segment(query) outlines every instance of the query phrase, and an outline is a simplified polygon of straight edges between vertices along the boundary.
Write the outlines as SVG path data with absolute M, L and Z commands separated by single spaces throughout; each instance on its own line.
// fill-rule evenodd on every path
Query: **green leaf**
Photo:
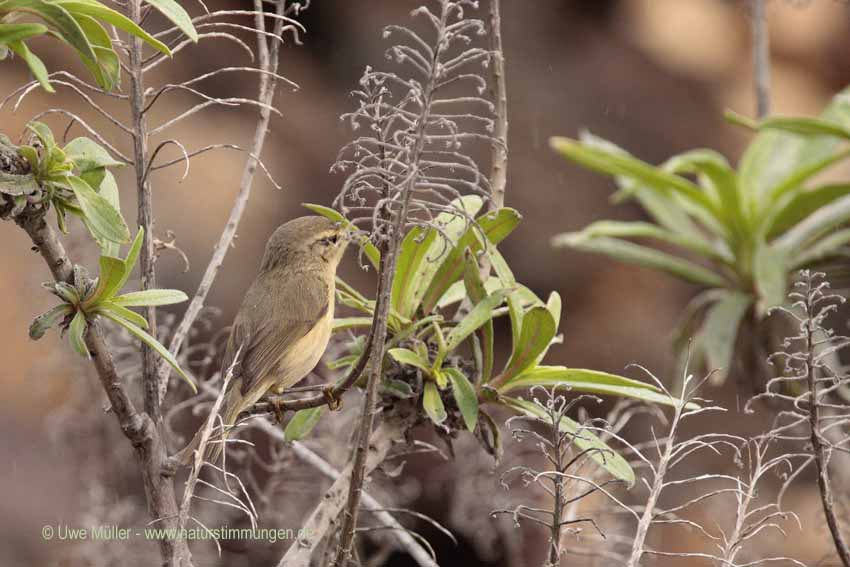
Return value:
M 444 368 L 443 370 L 449 377 L 451 381 L 453 395 L 468 430 L 472 433 L 476 426 L 478 419 L 479 406 L 476 391 L 465 375 L 459 370 L 455 368 Z
M 830 136 L 845 139 L 850 139 L 850 133 L 845 127 L 830 121 L 812 117 L 790 117 L 776 116 L 767 118 L 757 124 L 758 130 L 775 130 L 803 136 Z
M 506 394 L 512 391 L 539 386 L 550 388 L 556 386 L 568 387 L 570 391 L 592 394 L 609 395 L 640 400 L 650 403 L 674 406 L 677 400 L 664 393 L 654 385 L 617 375 L 595 370 L 568 368 L 561 366 L 538 366 L 527 371 L 499 388 L 500 393 Z
M 483 325 L 492 319 L 494 309 L 501 305 L 511 291 L 502 289 L 490 294 L 473 307 L 471 311 L 451 330 L 446 338 L 447 348 L 449 352 L 453 351 L 458 348 L 463 341 L 471 334 Z
M 99 262 L 100 268 L 100 272 L 98 278 L 98 284 L 93 294 L 86 300 L 85 305 L 87 307 L 103 301 L 110 300 L 120 289 L 123 284 L 127 270 L 125 263 L 123 260 L 109 256 L 100 256 Z
M 46 92 L 51 93 L 55 93 L 55 89 L 49 84 L 48 72 L 44 64 L 41 59 L 31 52 L 24 42 L 20 41 L 8 43 L 8 47 L 26 63 L 35 78 Z
M 447 417 L 446 411 L 436 384 L 430 381 L 425 383 L 423 397 L 423 407 L 431 420 L 438 425 L 444 422 Z
M 33 194 L 39 190 L 39 186 L 32 174 L 27 174 L 19 175 L 0 172 L 0 193 L 12 196 Z
M 484 204 L 481 198 L 475 194 L 453 199 L 449 206 L 457 212 L 443 212 L 437 215 L 431 223 L 439 228 L 436 238 L 429 245 L 424 257 L 426 261 L 419 263 L 413 275 L 412 295 L 409 304 L 410 314 L 415 313 L 422 303 L 424 297 L 435 278 L 442 264 L 451 257 L 452 251 L 464 244 L 459 244 L 463 237 L 473 226 L 467 220 L 476 216 Z
M 796 270 L 808 267 L 841 255 L 847 255 L 848 249 L 842 248 L 850 242 L 850 229 L 842 229 L 826 236 L 815 242 L 794 256 L 790 266 L 790 270 Z
M 839 198 L 827 205 L 820 208 L 792 227 L 784 234 L 773 241 L 775 246 L 792 255 L 809 243 L 849 221 L 850 217 L 850 194 Z
M 680 195 L 707 211 L 715 211 L 714 206 L 700 188 L 683 177 L 669 173 L 620 151 L 614 151 L 595 145 L 586 144 L 565 137 L 552 137 L 549 145 L 566 158 L 592 170 L 605 174 L 630 178 L 663 194 L 672 192 Z
M 84 336 L 87 330 L 87 324 L 84 313 L 81 311 L 77 311 L 73 318 L 69 328 L 69 338 L 71 345 L 78 354 L 87 358 L 91 358 L 90 354 L 86 345 Z
M 130 235 L 129 229 L 121 215 L 109 201 L 97 193 L 84 181 L 78 177 L 68 176 L 65 181 L 74 194 L 89 223 L 94 231 L 93 235 L 97 238 L 102 238 L 114 242 L 121 243 L 129 241 Z
M 129 278 L 137 262 L 144 238 L 144 227 L 139 227 L 136 237 L 132 243 L 127 255 L 124 261 L 126 269 L 118 285 L 118 289 L 122 289 Z
M 506 383 L 530 367 L 549 346 L 556 333 L 557 325 L 549 310 L 545 307 L 538 306 L 530 309 L 523 315 L 519 340 L 514 343 L 512 353 L 504 370 L 494 381 L 498 386 Z
M 101 315 L 117 323 L 123 327 L 160 355 L 190 386 L 195 393 L 197 389 L 190 377 L 180 368 L 179 364 L 172 354 L 152 336 L 142 329 L 134 324 L 108 311 L 103 311 Z
M 623 481 L 630 487 L 634 486 L 635 476 L 633 470 L 626 460 L 618 453 L 612 449 L 590 430 L 584 428 L 574 421 L 564 416 L 557 425 L 560 430 L 574 435 L 573 441 L 580 450 L 587 451 L 590 457 L 616 478 Z M 532 402 L 516 398 L 502 397 L 501 401 L 510 408 L 522 414 L 540 419 L 552 426 L 556 425 L 543 408 Z
M 44 34 L 48 32 L 48 28 L 42 24 L 32 23 L 8 24 L 4 23 L 0 23 L 0 44 L 8 44 Z
M 850 184 L 830 184 L 804 190 L 791 195 L 777 211 L 767 224 L 766 227 L 768 238 L 784 233 L 792 227 L 816 211 L 845 196 L 850 195 Z
M 735 291 L 724 291 L 723 296 L 708 309 L 701 331 L 703 347 L 705 351 L 708 365 L 710 370 L 722 370 L 717 376 L 719 381 L 727 375 L 730 369 L 737 339 L 740 323 L 754 301 L 750 295 Z
M 69 142 L 63 149 L 67 158 L 74 162 L 75 166 L 81 174 L 93 169 L 105 167 L 118 167 L 126 165 L 116 160 L 101 146 L 89 138 L 83 137 L 78 137 Z
M 326 405 L 315 407 L 297 411 L 288 423 L 284 431 L 285 441 L 289 442 L 301 440 L 311 432 L 324 414 L 327 409 Z
M 69 12 L 59 2 L 50 2 L 46 0 L 6 0 L 0 3 L 0 11 L 5 12 L 19 11 L 28 12 L 39 17 L 55 28 L 61 37 L 79 52 L 80 56 L 90 61 L 96 61 L 96 56 L 91 45 L 77 22 Z
M 154 7 L 173 23 L 188 37 L 194 42 L 198 42 L 198 34 L 189 15 L 175 0 L 146 0 L 146 3 Z
M 331 208 L 315 204 L 301 203 L 305 208 L 332 221 L 339 222 L 342 226 L 352 230 L 356 228 L 337 211 Z M 380 260 L 380 251 L 374 246 L 366 235 L 360 234 L 355 237 L 367 258 L 375 269 L 378 269 Z
M 491 377 L 494 364 L 494 332 L 491 309 L 491 315 L 480 328 L 481 362 L 481 380 L 486 383 Z M 469 299 L 478 304 L 488 297 L 486 286 L 482 280 L 477 261 L 471 254 L 466 254 L 465 258 L 464 283 Z
M 479 227 L 472 226 L 467 228 L 466 232 L 459 238 L 457 244 L 449 251 L 429 282 L 422 297 L 422 308 L 424 313 L 430 313 L 440 302 L 450 287 L 461 278 L 464 272 L 464 255 L 468 247 L 474 254 L 482 249 L 478 227 L 485 235 L 490 244 L 495 246 L 511 233 L 522 219 L 519 213 L 513 209 L 503 208 L 495 212 L 487 213 L 475 219 Z
M 159 306 L 175 304 L 188 300 L 188 296 L 181 290 L 169 289 L 149 289 L 140 291 L 127 293 L 114 298 L 112 301 L 117 305 L 137 307 L 146 306 Z
M 84 173 L 82 177 L 89 176 L 97 176 L 101 171 L 103 175 L 99 185 L 99 194 L 110 203 L 116 211 L 121 212 L 120 201 L 120 197 L 117 184 L 112 173 L 102 168 L 98 168 Z M 100 241 L 101 251 L 103 255 L 118 257 L 120 250 L 120 244 L 104 239 Z M 90 184 L 94 189 L 98 186 Z
M 113 49 L 111 39 L 105 29 L 92 17 L 82 14 L 71 14 L 83 30 L 97 57 L 97 61 L 81 60 L 95 78 L 99 86 L 104 90 L 111 91 L 120 84 L 121 72 L 120 63 L 117 55 Z
M 640 221 L 629 222 L 623 221 L 604 220 L 595 222 L 584 228 L 581 232 L 589 237 L 640 238 L 646 238 L 673 245 L 721 262 L 730 263 L 734 262 L 734 258 L 727 250 L 713 245 L 701 236 L 693 237 L 678 233 L 672 231 L 652 223 Z M 553 242 L 560 241 L 563 235 L 557 235 L 553 238 Z
M 73 312 L 73 308 L 67 304 L 61 304 L 54 307 L 45 313 L 35 318 L 29 328 L 29 335 L 31 339 L 36 340 L 40 339 L 45 334 L 47 330 L 62 322 L 67 316 Z
M 419 226 L 414 226 L 408 233 L 401 244 L 397 259 L 392 289 L 391 304 L 398 312 L 407 317 L 413 316 L 416 307 L 413 303 L 415 291 L 422 283 L 419 279 L 420 275 L 420 268 L 423 262 L 432 262 L 437 260 L 427 257 L 438 232 L 434 229 L 424 229 Z
M 332 323 L 332 332 L 338 332 L 355 328 L 366 327 L 371 327 L 373 319 L 370 317 L 349 317 L 345 318 L 335 318 Z
M 387 350 L 389 355 L 398 362 L 405 365 L 417 367 L 429 374 L 431 373 L 431 366 L 429 362 L 421 357 L 414 351 L 404 348 L 395 348 Z
M 143 329 L 148 329 L 149 327 L 147 320 L 139 314 L 111 301 L 104 301 L 97 304 L 94 311 L 95 313 L 104 315 L 108 312 L 129 322 Z
M 745 238 L 747 230 L 747 224 L 738 186 L 738 180 L 735 171 L 731 169 L 725 157 L 713 150 L 701 149 L 682 153 L 670 159 L 663 167 L 672 173 L 689 173 L 699 175 L 701 184 L 712 192 L 718 205 L 718 217 L 727 229 L 727 233 L 733 240 Z
M 760 241 L 756 246 L 754 261 L 754 272 L 756 288 L 759 294 L 758 308 L 761 313 L 765 313 L 770 308 L 784 304 L 787 294 L 788 268 L 788 256 L 785 250 L 777 246 Z
M 603 254 L 614 258 L 622 262 L 638 265 L 665 272 L 690 282 L 713 287 L 723 287 L 727 284 L 724 279 L 712 271 L 689 261 L 658 251 L 654 249 L 618 239 L 606 237 L 593 237 L 582 232 L 561 234 L 553 239 L 553 246 L 566 246 L 582 251 Z
M 114 26 L 132 35 L 140 38 L 152 47 L 166 55 L 171 56 L 171 51 L 165 44 L 156 39 L 135 23 L 120 13 L 98 2 L 73 0 L 54 0 L 73 14 L 90 16 Z M 192 40 L 197 41 L 197 36 Z M 190 21 L 189 25 L 194 29 Z

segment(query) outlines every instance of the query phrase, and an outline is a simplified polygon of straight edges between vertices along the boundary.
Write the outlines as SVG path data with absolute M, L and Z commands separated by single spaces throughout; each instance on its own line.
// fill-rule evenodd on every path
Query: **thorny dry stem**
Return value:
M 747 409 L 756 402 L 767 400 L 785 405 L 777 414 L 772 429 L 768 434 L 778 440 L 802 446 L 797 455 L 799 463 L 787 478 L 780 493 L 780 503 L 785 490 L 811 463 L 815 465 L 823 510 L 837 554 L 845 567 L 850 567 L 850 549 L 843 534 L 835 507 L 835 502 L 830 475 L 830 463 L 835 453 L 847 453 L 847 426 L 850 421 L 850 408 L 837 393 L 850 383 L 850 375 L 836 371 L 830 364 L 831 359 L 838 351 L 850 345 L 850 337 L 837 335 L 824 325 L 826 317 L 846 301 L 843 297 L 832 293 L 823 273 L 802 270 L 792 292 L 788 296 L 792 303 L 791 308 L 781 307 L 777 308 L 798 324 L 798 334 L 787 338 L 783 344 L 785 350 L 775 353 L 770 359 L 784 359 L 784 371 L 782 375 L 769 381 L 765 392 L 753 398 Z
M 368 222 L 381 252 L 370 355 L 371 361 L 351 472 L 348 499 L 342 518 L 339 544 L 332 566 L 346 567 L 352 555 L 362 488 L 366 475 L 367 454 L 376 414 L 377 390 L 382 374 L 390 299 L 398 250 L 402 239 L 411 225 L 420 225 L 440 230 L 433 221 L 435 214 L 443 211 L 460 217 L 465 213 L 450 205 L 453 199 L 470 192 L 490 196 L 490 181 L 480 174 L 473 160 L 458 151 L 464 141 L 492 140 L 491 136 L 465 130 L 460 124 L 483 125 L 488 133 L 493 129 L 493 119 L 453 109 L 460 104 L 483 103 L 491 112 L 493 104 L 479 97 L 443 98 L 439 93 L 447 85 L 472 82 L 479 94 L 486 89 L 486 80 L 468 68 L 475 64 L 489 63 L 490 51 L 470 46 L 473 34 L 482 35 L 486 33 L 483 21 L 465 18 L 464 10 L 477 8 L 476 3 L 468 0 L 439 0 L 436 13 L 426 6 L 415 9 L 412 14 L 423 18 L 435 37 L 430 44 L 409 27 L 387 26 L 384 36 L 397 35 L 405 42 L 390 47 L 387 55 L 406 68 L 412 78 L 405 80 L 394 73 L 367 70 L 361 79 L 360 108 L 346 116 L 356 130 L 363 121 L 370 127 L 371 133 L 343 147 L 335 168 L 341 170 L 353 167 L 335 203 L 353 223 Z

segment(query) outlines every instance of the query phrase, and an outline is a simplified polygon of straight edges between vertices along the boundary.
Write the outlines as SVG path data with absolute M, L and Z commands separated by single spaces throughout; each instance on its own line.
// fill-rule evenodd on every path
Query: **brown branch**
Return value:
M 500 0 L 491 0 L 490 5 L 489 30 L 491 54 L 492 58 L 492 96 L 495 102 L 496 116 L 493 136 L 495 140 L 491 147 L 492 161 L 490 178 L 491 190 L 491 198 L 488 205 L 490 210 L 497 210 L 504 207 L 507 176 L 508 145 L 507 141 L 508 129 L 507 99 L 506 88 L 505 65 L 501 31 Z
M 228 219 L 198 288 L 184 316 L 174 333 L 169 344 L 169 349 L 175 356 L 182 346 L 189 331 L 203 307 L 207 296 L 223 263 L 224 259 L 232 244 L 238 227 L 251 193 L 254 178 L 267 133 L 271 115 L 271 109 L 277 85 L 277 72 L 279 61 L 279 41 L 285 22 L 283 18 L 286 2 L 282 0 L 277 3 L 276 15 L 281 17 L 275 20 L 274 31 L 275 40 L 271 40 L 271 48 L 265 36 L 266 32 L 262 1 L 255 0 L 255 23 L 257 30 L 258 52 L 261 71 L 259 85 L 259 115 L 253 138 L 242 173 L 239 189 Z M 161 395 L 164 395 L 167 378 L 170 372 L 170 366 L 163 360 L 159 366 L 158 372 Z
M 145 100 L 142 65 L 143 55 L 143 44 L 140 38 L 134 36 L 129 39 L 130 110 L 132 122 L 133 152 L 138 202 L 138 226 L 145 231 L 140 257 L 140 286 L 143 291 L 156 287 L 152 200 L 151 187 L 145 175 L 148 161 L 148 135 L 146 121 L 144 116 Z M 145 410 L 157 426 L 161 427 L 162 420 L 159 391 L 156 372 L 157 359 L 154 350 L 142 343 L 142 380 Z M 141 21 L 141 0 L 129 0 L 128 9 L 130 19 L 137 23 Z M 144 309 L 150 330 L 156 331 L 156 309 L 152 306 Z
M 110 403 L 110 410 L 115 416 L 123 432 L 134 448 L 142 475 L 149 514 L 158 527 L 177 530 L 178 525 L 178 512 L 174 490 L 173 471 L 166 465 L 167 453 L 161 435 L 152 419 L 145 413 L 138 413 L 118 374 L 98 321 L 94 320 L 89 323 L 86 342 L 102 386 Z M 44 220 L 44 211 L 22 215 L 16 218 L 18 225 L 25 230 L 57 281 L 72 283 L 73 266 L 56 234 Z M 185 540 L 163 538 L 159 543 L 164 567 L 192 567 L 191 555 Z

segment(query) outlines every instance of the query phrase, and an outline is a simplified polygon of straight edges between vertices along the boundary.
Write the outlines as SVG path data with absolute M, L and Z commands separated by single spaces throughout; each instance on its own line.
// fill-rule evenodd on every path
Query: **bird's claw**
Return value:
M 341 399 L 336 397 L 333 391 L 333 386 L 326 386 L 322 391 L 326 401 L 328 408 L 332 411 L 338 411 L 341 407 Z
M 283 422 L 284 409 L 282 406 L 282 401 L 278 398 L 271 398 L 269 401 L 277 424 L 282 424 Z

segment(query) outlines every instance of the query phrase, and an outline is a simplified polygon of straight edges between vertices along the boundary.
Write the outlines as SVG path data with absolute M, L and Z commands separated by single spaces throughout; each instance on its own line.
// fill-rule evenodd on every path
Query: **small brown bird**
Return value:
M 253 405 L 271 390 L 280 392 L 303 379 L 318 363 L 328 344 L 331 332 L 334 309 L 336 270 L 348 242 L 347 231 L 336 223 L 320 216 L 306 216 L 291 220 L 278 228 L 269 239 L 258 275 L 250 287 L 234 320 L 222 365 L 222 375 L 233 365 L 233 375 L 223 405 L 222 418 L 225 430 L 232 427 L 240 413 Z M 200 441 L 200 431 L 179 456 L 181 462 L 190 463 Z M 209 460 L 215 462 L 224 446 L 226 430 L 221 441 L 211 445 Z M 232 365 L 238 352 L 239 359 Z

